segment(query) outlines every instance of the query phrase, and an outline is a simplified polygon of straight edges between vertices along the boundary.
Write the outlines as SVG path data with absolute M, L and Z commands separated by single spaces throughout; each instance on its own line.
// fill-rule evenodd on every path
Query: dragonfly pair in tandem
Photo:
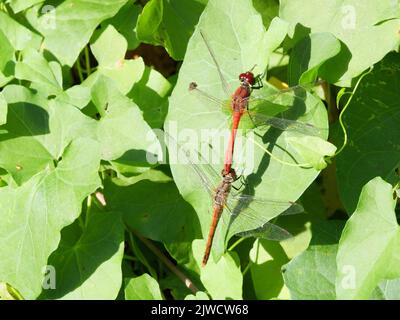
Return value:
M 243 115 L 247 112 L 254 126 L 271 126 L 282 130 L 295 131 L 307 135 L 321 135 L 320 130 L 310 124 L 293 120 L 268 116 L 263 113 L 249 112 L 250 103 L 261 104 L 265 101 L 261 98 L 251 98 L 252 90 L 262 87 L 260 76 L 255 76 L 251 70 L 239 75 L 240 86 L 233 93 L 230 100 L 230 106 L 232 113 L 232 125 L 230 138 L 225 155 L 224 167 L 220 175 L 209 165 L 206 165 L 207 170 L 191 161 L 191 166 L 197 174 L 207 191 L 212 202 L 212 219 L 202 263 L 202 267 L 206 265 L 209 257 L 213 241 L 219 220 L 226 214 L 227 218 L 221 219 L 229 224 L 238 218 L 248 231 L 240 234 L 244 236 L 257 235 L 268 239 L 281 241 L 290 237 L 290 233 L 274 224 L 267 222 L 279 214 L 291 214 L 303 212 L 302 206 L 294 202 L 286 201 L 279 201 L 261 198 L 241 193 L 232 194 L 232 185 L 237 179 L 236 173 L 232 166 L 236 134 Z M 223 75 L 212 49 L 203 32 L 200 33 L 216 67 L 224 90 L 228 95 L 230 91 L 228 84 Z M 195 81 L 189 84 L 189 90 L 207 99 L 209 103 L 216 103 L 223 107 L 225 103 L 201 90 Z M 296 86 L 278 92 L 268 97 L 268 102 L 285 93 L 305 92 L 305 86 Z M 189 151 L 184 151 L 188 155 Z M 303 97 L 300 95 L 295 98 Z M 220 181 L 217 185 L 216 181 Z

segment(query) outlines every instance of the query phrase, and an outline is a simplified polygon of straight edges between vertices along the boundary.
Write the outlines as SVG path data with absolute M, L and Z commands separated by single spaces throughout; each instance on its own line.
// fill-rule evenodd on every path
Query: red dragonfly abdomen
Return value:
M 203 267 L 207 264 L 209 257 L 212 245 L 213 240 L 217 226 L 219 220 L 223 210 L 223 206 L 220 206 L 216 205 L 218 206 L 214 206 L 212 219 L 207 240 L 205 251 L 203 257 L 202 263 L 202 267 Z

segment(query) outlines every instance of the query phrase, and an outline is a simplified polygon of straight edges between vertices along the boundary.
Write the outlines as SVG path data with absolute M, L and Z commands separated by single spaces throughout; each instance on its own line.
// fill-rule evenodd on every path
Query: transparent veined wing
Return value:
M 328 129 L 324 128 L 320 128 L 313 125 L 309 123 L 297 120 L 293 120 L 282 118 L 274 117 L 258 113 L 254 114 L 250 111 L 249 116 L 255 127 L 271 126 L 280 130 L 285 131 L 292 132 L 296 132 L 304 135 L 319 136 L 324 136 Z
M 200 30 L 200 34 L 203 40 L 212 59 L 216 67 L 220 78 L 221 84 L 225 93 L 228 95 L 231 91 L 231 89 L 228 83 L 222 73 L 222 69 L 221 69 L 216 57 L 216 56 L 210 44 L 210 43 L 205 34 L 202 30 Z
M 309 123 L 285 118 L 285 117 L 270 116 L 265 114 L 273 105 L 284 106 L 286 107 L 277 110 L 281 112 L 288 111 L 289 108 L 294 106 L 293 99 L 306 99 L 307 95 L 305 91 L 305 87 L 301 85 L 282 90 L 269 96 L 268 99 L 256 97 L 247 99 L 249 104 L 249 111 L 245 113 L 249 116 L 252 125 L 256 127 L 271 126 L 283 131 L 294 131 L 306 135 L 323 136 L 328 129 L 323 128 L 319 128 Z M 199 88 L 195 82 L 192 82 L 189 86 L 189 90 L 205 103 L 215 106 L 215 110 L 223 109 L 224 110 L 230 110 L 230 100 L 222 100 L 210 95 Z
M 214 195 L 215 189 L 218 183 L 221 178 L 212 166 L 207 163 L 207 161 L 201 154 L 198 150 L 194 149 L 195 146 L 184 145 L 180 143 L 174 138 L 166 132 L 164 134 L 167 146 L 170 152 L 174 152 L 177 156 L 177 160 L 188 164 L 192 170 L 197 176 L 200 183 L 206 189 L 211 199 Z M 186 161 L 182 161 L 182 155 Z
M 295 100 L 302 100 L 304 101 L 307 97 L 307 92 L 318 86 L 322 85 L 326 83 L 324 80 L 316 80 L 308 83 L 285 88 L 283 89 L 278 89 L 270 85 L 266 85 L 264 90 L 254 90 L 251 95 L 248 99 L 249 103 L 267 101 L 278 104 L 285 104 L 288 102 L 292 102 Z
M 244 194 L 231 194 L 228 198 L 226 206 L 223 215 L 223 220 L 232 234 L 244 235 L 248 236 L 252 235 L 257 236 L 262 235 L 263 238 L 280 241 L 288 238 L 291 236 L 289 232 L 278 226 L 269 222 L 269 221 L 279 215 L 299 214 L 304 211 L 303 207 L 297 203 L 289 201 L 280 201 L 269 199 L 256 197 Z M 236 233 L 235 230 L 246 230 L 248 231 Z
M 231 190 L 224 208 L 222 216 L 223 223 L 228 227 L 228 231 L 231 226 L 239 227 L 240 230 L 248 230 L 246 236 L 249 236 L 252 229 L 261 234 L 261 230 L 265 230 L 263 237 L 267 237 L 268 233 L 268 239 L 280 241 L 287 238 L 290 233 L 279 227 L 268 222 L 272 219 L 281 214 L 295 214 L 303 212 L 303 208 L 300 204 L 289 201 L 281 201 L 251 196 L 243 193 L 239 191 Z M 166 134 L 166 136 L 169 140 L 168 144 L 170 148 L 173 143 L 175 148 L 179 148 L 178 152 L 181 152 L 187 159 L 188 164 L 198 177 L 198 180 L 207 191 L 212 200 L 218 183 L 222 181 L 222 176 L 210 165 L 206 163 L 206 159 L 196 150 L 191 149 L 184 145 L 180 144 L 172 137 Z M 197 152 L 196 160 L 200 159 L 201 164 L 196 163 L 190 155 Z M 210 210 L 212 205 L 210 201 Z
M 260 238 L 270 240 L 279 241 L 283 241 L 292 238 L 293 236 L 291 233 L 275 224 L 269 223 L 267 222 L 266 224 L 256 229 L 238 233 L 236 235 L 240 237 L 245 237 L 245 238 L 249 237 Z

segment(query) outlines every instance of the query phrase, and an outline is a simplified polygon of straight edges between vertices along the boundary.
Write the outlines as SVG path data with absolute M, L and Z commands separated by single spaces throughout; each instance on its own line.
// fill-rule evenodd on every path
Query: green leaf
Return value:
M 343 203 L 348 212 L 354 211 L 362 187 L 370 180 L 379 175 L 388 182 L 395 183 L 399 180 L 395 173 L 395 168 L 400 167 L 400 128 L 398 124 L 400 120 L 400 94 L 398 87 L 400 72 L 400 65 L 397 53 L 385 58 L 382 62 L 375 66 L 373 71 L 362 80 L 346 112 L 343 116 L 343 120 L 348 136 L 347 146 L 337 158 L 337 176 L 340 196 Z
M 132 50 L 139 46 L 140 42 L 137 38 L 136 33 L 136 27 L 138 18 L 141 11 L 141 6 L 137 5 L 132 2 L 129 2 L 121 8 L 115 16 L 105 21 L 101 24 L 104 28 L 109 25 L 113 25 L 118 32 L 124 36 L 128 43 L 128 49 Z
M 82 200 L 100 185 L 98 173 L 100 157 L 98 144 L 93 140 L 83 138 L 72 141 L 64 151 L 62 159 L 54 169 L 48 168 L 35 176 L 18 188 L 6 187 L 0 188 L 0 214 L 2 222 L 0 226 L 0 241 L 8 245 L 0 247 L 0 278 L 19 290 L 23 297 L 27 299 L 32 299 L 38 296 L 41 290 L 44 269 L 49 256 L 57 247 L 59 243 L 61 229 L 74 221 L 80 213 Z
M 400 43 L 398 32 L 400 25 L 397 1 L 385 0 L 377 2 L 373 0 L 367 0 L 361 1 L 355 0 L 341 1 L 319 0 L 295 1 L 284 0 L 280 1 L 280 17 L 290 23 L 290 37 L 302 28 L 309 33 L 322 33 L 329 32 L 343 42 L 341 53 L 331 60 L 325 68 L 323 78 L 327 77 L 348 83 L 351 79 L 359 75 L 370 66 L 379 61 L 389 52 L 396 49 Z M 379 43 L 374 50 L 370 50 L 373 43 Z
M 3 93 L 0 93 L 0 125 L 2 125 L 6 123 L 7 121 L 7 114 L 8 110 L 6 98 L 5 100 Z
M 336 256 L 338 248 L 338 243 L 343 226 L 343 222 L 331 220 L 317 223 L 312 226 L 313 236 L 310 245 L 306 251 L 295 257 L 287 264 L 282 268 L 285 284 L 289 289 L 292 300 L 322 300 L 335 299 Z
M 0 30 L 2 31 L 14 48 L 16 50 L 21 50 L 28 47 L 36 49 L 39 49 L 40 44 L 41 40 L 41 37 L 35 33 L 34 33 L 27 28 L 17 22 L 8 15 L 2 11 L 0 11 Z
M 99 85 L 93 87 L 92 96 L 97 105 L 104 106 L 104 116 L 98 121 L 97 128 L 97 137 L 101 144 L 102 150 L 102 159 L 107 160 L 118 160 L 134 166 L 139 166 L 150 167 L 154 162 L 157 157 L 157 151 L 160 149 L 158 140 L 155 134 L 144 120 L 141 111 L 130 99 L 120 93 L 111 80 L 103 77 L 98 78 Z
M 89 76 L 83 83 L 84 86 L 91 86 L 102 76 L 108 77 L 114 80 L 119 90 L 124 94 L 128 93 L 132 88 L 133 85 L 142 77 L 145 67 L 142 59 L 124 60 L 124 58 L 127 48 L 127 42 L 123 36 L 117 32 L 113 26 L 109 25 L 96 40 L 91 46 L 91 50 L 99 63 L 98 70 Z
M 250 257 L 251 265 L 250 269 L 252 282 L 257 299 L 262 300 L 270 299 L 275 297 L 282 298 L 288 298 L 287 291 L 283 284 L 283 280 L 281 270 L 282 265 L 288 262 L 288 258 L 283 249 L 277 242 L 268 241 L 263 239 L 256 239 L 250 252 Z
M 254 8 L 255 8 L 262 16 L 264 26 L 268 29 L 272 20 L 279 15 L 279 0 L 252 0 Z
M 186 296 L 185 299 L 186 300 L 209 300 L 209 299 L 208 295 L 205 292 L 199 291 L 195 294 L 197 295 L 193 295 L 191 294 Z
M 34 5 L 37 4 L 44 2 L 46 0 L 8 0 L 8 2 L 14 13 L 17 13 L 24 10 L 29 8 Z
M 101 76 L 105 76 L 113 80 L 117 86 L 118 90 L 123 94 L 127 94 L 132 88 L 135 83 L 142 77 L 145 67 L 142 59 L 140 58 L 133 60 L 125 60 L 120 64 L 118 64 L 113 68 L 99 66 L 97 71 L 92 74 L 83 82 L 83 86 L 90 86 L 94 84 Z
M 15 78 L 22 80 L 27 80 L 32 82 L 31 87 L 41 92 L 41 94 L 50 95 L 56 95 L 62 92 L 62 79 L 58 77 L 57 73 L 61 73 L 61 68 L 59 64 L 55 62 L 52 64 L 48 63 L 40 53 L 34 50 L 28 49 L 22 53 L 23 58 L 21 62 L 17 62 L 15 68 Z
M 0 30 L 0 41 L 1 45 L 0 58 L 0 72 L 4 71 L 5 67 L 9 61 L 13 60 L 14 56 L 14 49 L 4 33 Z
M 199 236 L 199 227 L 196 215 L 186 201 L 182 199 L 175 185 L 171 180 L 159 181 L 153 181 L 149 180 L 150 176 L 148 178 L 128 186 L 119 185 L 118 180 L 110 181 L 105 181 L 105 195 L 109 208 L 114 211 L 118 211 L 123 213 L 124 221 L 131 229 L 135 230 L 145 237 L 156 241 L 160 241 L 164 243 L 173 243 L 188 242 Z
M 201 271 L 200 277 L 202 283 L 213 300 L 220 299 L 242 299 L 242 288 L 243 280 L 242 275 L 238 266 L 237 257 L 235 253 L 225 253 L 217 263 L 210 261 L 207 264 Z M 205 242 L 200 240 L 194 240 L 192 246 L 193 254 L 199 266 L 203 255 Z
M 305 163 L 313 167 L 317 170 L 322 170 L 328 165 L 324 157 L 330 157 L 334 156 L 336 150 L 336 146 L 318 137 L 312 136 L 301 136 L 299 137 L 288 137 L 287 139 L 289 142 L 297 152 L 305 160 L 301 163 Z
M 66 0 L 59 4 L 54 10 L 44 13 L 37 17 L 35 11 L 39 8 L 37 5 L 28 17 L 29 21 L 44 37 L 44 41 L 43 46 L 56 56 L 63 65 L 72 66 L 81 51 L 87 43 L 96 27 L 104 20 L 114 16 L 128 0 Z
M 81 85 L 75 85 L 64 91 L 56 97 L 57 100 L 63 103 L 70 104 L 80 109 L 82 109 L 89 104 L 89 103 L 91 99 L 91 88 Z
M 189 0 L 185 1 L 173 0 L 151 0 L 145 6 L 137 22 L 137 36 L 140 41 L 156 45 L 162 45 L 173 59 L 178 60 L 182 60 L 185 53 L 187 44 L 207 0 Z
M 174 299 L 178 300 L 182 300 L 191 293 L 191 292 L 181 280 L 176 277 L 176 275 L 168 273 L 166 277 L 159 280 L 159 284 L 161 288 L 162 291 L 168 290 L 171 294 Z
M 136 103 L 143 112 L 143 116 L 147 123 L 153 128 L 161 128 L 164 122 L 168 109 L 168 99 L 172 86 L 170 82 L 166 79 L 157 71 L 149 67 L 145 67 L 145 70 L 140 80 L 134 84 L 132 89 L 127 96 L 132 99 L 132 101 Z
M 69 105 L 63 104 L 54 100 L 48 100 L 24 87 L 15 85 L 9 85 L 3 90 L 3 94 L 8 104 L 7 123 L 2 126 L 3 131 L 0 135 L 0 165 L 10 173 L 18 184 L 22 184 L 37 173 L 47 168 L 52 168 L 62 155 L 65 147 L 74 139 L 83 136 L 90 138 L 95 138 L 95 121 L 88 118 L 77 109 Z
M 362 190 L 356 210 L 347 222 L 340 240 L 337 258 L 338 271 L 336 281 L 336 291 L 338 299 L 368 299 L 374 289 L 382 279 L 400 278 L 400 257 L 399 253 L 400 247 L 400 229 L 397 223 L 395 211 L 396 200 L 393 199 L 393 187 L 378 176 L 366 184 Z
M 125 38 L 110 24 L 102 33 L 98 39 L 91 46 L 91 50 L 96 59 L 101 66 L 105 68 L 114 68 L 117 64 L 121 64 L 125 56 L 127 48 L 127 42 Z
M 289 71 L 289 83 L 294 85 L 299 83 L 302 84 L 306 84 L 314 81 L 317 79 L 319 70 L 324 63 L 338 54 L 341 48 L 340 42 L 330 33 L 313 33 L 298 43 L 294 48 L 290 56 Z M 324 80 L 330 80 L 329 78 Z
M 396 279 L 394 280 L 385 280 L 381 282 L 374 292 L 375 292 L 375 296 L 377 299 L 386 300 L 399 300 L 400 298 L 400 279 Z
M 60 244 L 56 251 L 53 252 L 49 259 L 48 264 L 54 267 L 57 272 L 56 285 L 55 289 L 50 287 L 42 292 L 40 299 L 77 299 L 81 300 L 90 299 L 115 299 L 120 289 L 122 280 L 121 263 L 122 263 L 124 243 L 124 227 L 118 213 L 114 212 L 102 212 L 93 209 L 86 213 L 86 218 L 83 224 L 82 217 L 78 218 L 75 222 L 62 230 Z
M 229 94 L 224 93 L 219 76 L 206 45 L 197 29 L 190 41 L 178 80 L 170 99 L 169 111 L 164 128 L 178 143 L 186 142 L 194 144 L 195 149 L 199 148 L 198 143 L 201 143 L 203 158 L 200 163 L 211 163 L 216 172 L 220 172 L 223 165 L 226 147 L 221 141 L 230 135 L 230 125 L 231 115 L 226 115 L 218 105 L 213 105 L 211 100 L 207 103 L 187 90 L 191 81 L 196 81 L 200 89 L 219 99 L 229 99 Z M 278 18 L 272 21 L 269 31 L 265 31 L 260 15 L 254 10 L 249 1 L 220 1 L 210 0 L 202 15 L 198 27 L 206 36 L 227 81 L 234 86 L 239 86 L 238 74 L 255 66 L 255 74 L 263 72 L 271 52 L 280 44 L 285 35 L 287 24 Z M 266 127 L 257 129 L 255 136 L 251 131 L 239 130 L 237 142 L 232 166 L 246 177 L 252 193 L 257 197 L 285 201 L 296 201 L 318 175 L 318 170 L 302 168 L 297 165 L 301 161 L 288 140 L 289 133 Z M 212 204 L 210 195 L 202 185 L 202 181 L 190 167 L 178 161 L 170 164 L 174 179 L 183 197 L 192 204 L 198 214 L 204 236 L 208 233 L 211 217 Z M 287 116 L 298 121 L 306 121 L 320 128 L 327 128 L 327 118 L 326 109 L 319 99 L 303 91 L 305 100 L 292 98 Z M 214 258 L 218 258 L 224 250 L 224 244 L 233 234 L 258 227 L 283 212 L 266 204 L 256 215 L 260 220 L 256 227 L 239 214 L 229 227 L 228 234 L 221 224 L 217 231 L 213 249 Z M 264 146 L 275 156 L 271 158 L 258 145 Z M 214 177 L 212 183 L 216 186 L 220 181 L 220 177 Z M 203 152 L 209 144 L 212 147 Z M 289 166 L 282 161 L 294 164 Z M 175 155 L 173 150 L 169 151 Z
M 4 282 L 0 282 L 0 301 L 5 300 L 16 300 L 16 297 L 13 296 L 9 290 L 9 286 L 5 283 Z
M 125 300 L 163 300 L 162 294 L 157 281 L 146 273 L 138 277 L 125 279 Z

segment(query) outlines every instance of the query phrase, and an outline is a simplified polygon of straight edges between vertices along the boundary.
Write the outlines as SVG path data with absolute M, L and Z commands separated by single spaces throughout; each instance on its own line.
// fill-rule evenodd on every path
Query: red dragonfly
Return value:
M 260 106 L 267 107 L 272 101 L 286 93 L 294 93 L 294 99 L 306 99 L 306 88 L 314 86 L 324 81 L 317 81 L 310 84 L 302 86 L 300 85 L 279 91 L 269 96 L 267 100 L 260 98 L 249 98 L 254 89 L 260 89 L 262 86 L 261 75 L 254 76 L 252 69 L 239 75 L 240 85 L 231 96 L 230 103 L 230 108 L 233 113 L 231 133 L 226 152 L 224 166 L 226 172 L 230 172 L 234 149 L 235 140 L 240 121 L 245 113 L 249 114 L 250 119 L 254 126 L 272 126 L 281 130 L 289 130 L 298 132 L 302 134 L 321 136 L 326 129 L 318 128 L 310 124 L 292 120 L 269 116 L 259 112 L 249 111 L 250 104 L 257 105 L 258 110 Z M 224 91 L 229 95 L 230 90 L 227 82 L 224 77 L 211 47 L 202 31 L 199 31 L 217 69 Z M 194 91 L 211 101 L 215 102 L 223 107 L 226 103 L 219 100 L 200 90 L 196 82 L 191 82 L 189 86 L 189 91 Z
M 207 264 L 218 223 L 221 217 L 228 233 L 235 223 L 237 229 L 248 231 L 234 232 L 233 233 L 247 237 L 255 235 L 267 239 L 281 241 L 289 238 L 292 236 L 289 232 L 274 224 L 267 222 L 281 214 L 295 214 L 303 212 L 303 207 L 299 204 L 289 201 L 284 201 L 261 198 L 246 194 L 240 191 L 233 192 L 233 183 L 238 180 L 234 169 L 232 167 L 228 173 L 224 168 L 219 175 L 210 164 L 205 164 L 204 159 L 199 152 L 195 151 L 197 157 L 202 165 L 196 164 L 191 157 L 192 153 L 187 149 L 177 143 L 175 139 L 171 137 L 167 144 L 171 153 L 175 147 L 177 154 L 183 151 L 187 159 L 190 166 L 197 176 L 199 181 L 209 194 L 209 208 L 212 208 L 212 219 L 207 239 L 204 255 L 202 261 L 202 267 Z M 251 187 L 247 182 L 245 187 Z M 167 133 L 166 138 L 170 137 Z

